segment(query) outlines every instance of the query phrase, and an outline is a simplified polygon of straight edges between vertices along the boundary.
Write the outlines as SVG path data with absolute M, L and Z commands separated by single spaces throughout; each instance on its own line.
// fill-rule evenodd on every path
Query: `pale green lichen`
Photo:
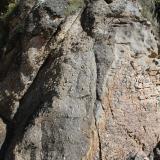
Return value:
M 65 11 L 65 15 L 70 15 L 74 13 L 79 9 L 84 7 L 85 3 L 84 4 L 84 0 L 69 0 L 68 3 L 68 5 Z

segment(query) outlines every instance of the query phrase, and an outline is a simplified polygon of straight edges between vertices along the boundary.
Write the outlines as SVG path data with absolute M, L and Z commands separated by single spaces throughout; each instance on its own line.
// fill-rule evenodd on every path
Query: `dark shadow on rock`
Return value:
M 160 142 L 158 142 L 158 143 L 154 149 L 153 150 L 154 156 L 154 160 L 160 160 Z

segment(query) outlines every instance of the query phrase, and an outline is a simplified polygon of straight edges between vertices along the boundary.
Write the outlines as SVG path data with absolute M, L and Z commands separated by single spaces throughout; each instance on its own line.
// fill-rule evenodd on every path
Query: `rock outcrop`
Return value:
M 0 124 L 0 144 L 1 148 L 0 153 L 0 159 L 7 160 L 160 160 L 160 154 L 160 56 L 158 50 L 158 37 L 154 34 L 153 25 L 143 16 L 141 7 L 139 2 L 132 0 L 42 0 L 35 1 L 25 0 L 20 0 L 13 14 L 8 19 L 7 24 L 9 28 L 4 36 L 8 35 L 7 39 L 0 49 L 0 116 L 3 120 Z

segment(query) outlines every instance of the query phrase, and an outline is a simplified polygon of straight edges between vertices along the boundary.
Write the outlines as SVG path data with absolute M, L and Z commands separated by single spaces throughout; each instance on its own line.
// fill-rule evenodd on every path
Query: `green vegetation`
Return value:
M 0 11 L 0 15 L 4 13 L 7 9 L 7 7 L 9 3 L 9 1 L 7 0 L 1 0 Z
M 69 0 L 68 5 L 65 11 L 66 16 L 67 15 L 70 15 L 74 13 L 80 8 L 84 7 L 84 0 Z
M 5 13 L 5 17 L 7 17 L 13 13 L 17 5 L 16 3 L 10 3 L 8 6 L 7 12 Z
M 13 16 L 18 5 L 17 0 L 2 0 L 0 7 L 0 49 L 6 44 L 8 36 L 9 30 L 12 25 L 11 24 L 12 14 Z
M 14 12 L 17 6 L 17 1 L 16 0 L 12 0 L 6 1 L 3 0 L 0 10 L 0 19 L 5 19 L 6 18 Z

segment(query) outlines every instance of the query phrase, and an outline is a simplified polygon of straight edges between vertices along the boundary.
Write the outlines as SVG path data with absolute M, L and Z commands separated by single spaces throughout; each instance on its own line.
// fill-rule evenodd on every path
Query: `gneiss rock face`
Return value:
M 129 0 L 115 0 L 111 1 L 103 0 L 90 1 L 74 0 L 55 0 L 23 1 L 19 2 L 17 14 L 10 19 L 12 26 L 10 28 L 8 42 L 1 47 L 0 64 L 0 115 L 3 120 L 0 130 L 1 142 L 0 159 L 7 160 L 156 160 L 160 159 L 160 147 L 159 143 L 160 129 L 160 99 L 159 95 L 160 89 L 160 64 L 156 38 L 153 33 L 151 23 L 142 16 L 140 7 L 137 1 Z M 4 123 L 7 125 L 6 130 Z

